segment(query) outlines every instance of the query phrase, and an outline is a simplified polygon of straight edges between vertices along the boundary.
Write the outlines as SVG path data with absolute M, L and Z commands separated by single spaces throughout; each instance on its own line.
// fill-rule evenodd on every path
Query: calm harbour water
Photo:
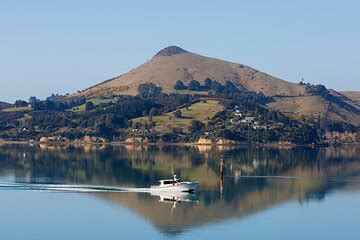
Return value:
M 358 225 L 360 221 L 360 147 L 353 146 L 321 148 L 270 149 L 243 147 L 238 148 L 180 147 L 123 147 L 97 146 L 73 147 L 55 146 L 1 145 L 0 150 L 0 239 L 170 239 L 265 239 L 358 239 L 360 235 Z M 101 191 L 92 191 L 95 186 L 109 186 L 121 189 L 130 189 L 145 188 L 161 179 L 171 177 L 170 168 L 183 180 L 200 180 L 200 189 L 196 194 L 166 195 L 152 195 L 146 192 L 120 192 L 99 188 Z M 221 179 L 219 171 L 219 158 L 223 153 L 225 161 L 225 177 Z M 64 186 L 54 190 L 46 188 L 54 184 Z M 80 189 L 74 185 L 87 185 Z

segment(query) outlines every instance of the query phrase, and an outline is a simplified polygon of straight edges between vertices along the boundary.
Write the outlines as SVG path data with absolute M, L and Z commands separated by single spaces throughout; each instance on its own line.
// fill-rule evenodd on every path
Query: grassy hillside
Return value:
M 191 105 L 187 108 L 181 108 L 182 117 L 178 118 L 174 116 L 174 112 L 170 112 L 166 114 L 160 116 L 156 116 L 152 117 L 152 121 L 156 123 L 155 129 L 157 132 L 162 133 L 170 132 L 176 128 L 182 128 L 186 132 L 187 132 L 192 120 L 196 119 L 204 123 L 206 123 L 218 112 L 225 108 L 220 104 L 218 100 L 206 99 L 208 100 L 201 101 Z M 133 122 L 138 122 L 145 123 L 149 121 L 149 117 L 142 117 L 133 119 Z
M 193 79 L 203 83 L 207 77 L 218 81 L 224 85 L 226 81 L 230 81 L 240 88 L 245 88 L 250 91 L 262 92 L 266 95 L 271 96 L 277 95 L 294 96 L 302 95 L 306 94 L 306 86 L 294 83 L 287 82 L 247 66 L 240 64 L 233 63 L 188 52 L 178 47 L 171 46 L 161 51 L 149 61 L 129 72 L 99 84 L 83 91 L 80 95 L 91 96 L 96 94 L 113 93 L 136 95 L 138 86 L 142 83 L 151 82 L 163 88 L 164 92 L 169 93 L 175 92 L 173 87 L 177 80 L 181 80 L 187 83 Z
M 267 106 L 270 108 L 279 110 L 285 113 L 296 114 L 302 113 L 303 114 L 310 116 L 316 116 L 327 113 L 326 112 L 328 107 L 328 103 L 322 98 L 319 96 L 306 96 L 302 97 L 277 97 L 275 98 L 275 102 L 269 103 Z
M 360 106 L 360 92 L 356 91 L 341 91 L 343 92 L 339 92 L 344 95 L 350 99 L 356 104 Z
M 2 110 L 5 112 L 19 112 L 31 110 L 31 107 L 25 106 L 27 107 L 12 107 Z
M 345 122 L 350 123 L 358 127 L 360 123 L 360 108 L 356 106 L 356 104 L 350 102 L 352 110 L 347 107 L 343 106 L 338 103 L 329 101 L 320 96 L 305 96 L 301 97 L 276 97 L 274 102 L 267 104 L 267 108 L 276 109 L 286 114 L 289 114 L 295 116 L 299 116 L 304 115 L 316 118 L 321 117 L 325 117 L 334 121 L 341 122 Z
M 86 100 L 91 102 L 96 106 L 102 103 L 106 103 L 113 102 L 116 100 L 114 99 L 103 99 L 97 98 L 93 98 L 88 100 Z M 82 104 L 82 105 L 74 107 L 71 109 L 69 110 L 71 111 L 80 112 L 84 112 L 86 109 L 86 104 Z

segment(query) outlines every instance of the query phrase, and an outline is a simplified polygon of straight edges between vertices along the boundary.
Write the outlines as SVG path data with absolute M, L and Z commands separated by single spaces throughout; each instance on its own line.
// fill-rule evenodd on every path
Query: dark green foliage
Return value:
M 199 97 L 200 96 L 195 95 L 191 95 L 185 94 L 187 95 L 181 94 L 162 94 L 158 96 L 158 98 L 154 101 L 158 104 L 162 106 L 162 111 L 158 111 L 164 113 L 165 113 L 173 111 L 176 109 L 188 106 L 189 105 L 198 101 Z
M 110 98 L 114 100 L 96 105 L 82 97 L 66 97 L 54 94 L 43 101 L 33 97 L 28 100 L 33 109 L 20 112 L 0 112 L 0 138 L 15 139 L 38 139 L 42 136 L 48 136 L 61 135 L 71 139 L 81 138 L 86 135 L 103 137 L 109 139 L 122 140 L 129 136 L 141 136 L 156 141 L 160 139 L 170 142 L 183 141 L 196 141 L 201 135 L 215 139 L 222 138 L 238 141 L 251 142 L 267 142 L 290 141 L 297 144 L 307 144 L 319 142 L 321 137 L 326 130 L 343 132 L 344 131 L 355 131 L 359 129 L 349 124 L 335 123 L 321 119 L 313 125 L 295 121 L 278 111 L 270 110 L 260 105 L 270 100 L 261 93 L 250 92 L 236 86 L 231 82 L 227 81 L 224 85 L 207 78 L 203 86 L 194 79 L 190 85 L 191 89 L 208 91 L 213 96 L 223 99 L 222 103 L 226 109 L 218 113 L 205 125 L 197 120 L 193 120 L 186 133 L 181 129 L 175 129 L 170 133 L 159 136 L 153 131 L 155 124 L 152 116 L 168 113 L 174 111 L 172 118 L 182 118 L 180 109 L 200 101 L 206 101 L 203 95 L 175 94 L 167 94 L 161 93 L 161 88 L 151 83 L 139 85 L 139 96 L 100 96 L 104 98 Z M 74 112 L 65 110 L 86 103 L 86 112 Z M 148 123 L 134 123 L 130 120 L 142 116 L 148 116 Z M 251 122 L 241 122 L 245 116 L 256 118 Z M 324 88 L 320 86 L 315 93 L 325 95 Z M 18 106 L 25 105 L 26 102 L 17 101 Z M 235 110 L 243 115 L 234 114 Z M 329 99 L 335 98 L 333 95 L 329 95 Z
M 201 89 L 201 83 L 200 85 L 199 81 L 195 80 L 191 80 L 188 85 L 188 89 L 194 91 L 200 91 Z
M 212 86 L 213 82 L 213 80 L 209 78 L 206 78 L 204 82 L 203 90 L 210 90 Z
M 18 124 L 18 123 L 17 119 L 21 117 L 22 117 L 22 113 L 16 112 L 4 112 L 0 111 L 0 130 L 5 130 L 10 129 L 17 126 Z
M 84 104 L 86 102 L 85 98 L 81 97 L 74 98 L 56 97 L 58 98 L 52 97 L 50 97 L 43 101 L 38 99 L 35 97 L 30 97 L 29 99 L 29 103 L 32 109 L 35 110 L 43 110 L 50 111 L 54 110 L 63 111 L 70 108 Z
M 226 93 L 231 95 L 232 94 L 238 93 L 240 92 L 238 88 L 230 81 L 227 81 L 225 85 L 225 89 Z
M 17 107 L 24 107 L 28 106 L 28 103 L 26 101 L 20 100 L 16 100 L 14 104 L 16 108 Z
M 35 110 L 39 110 L 43 108 L 41 104 L 39 103 L 42 102 L 35 97 L 33 96 L 29 98 L 29 103 L 32 109 Z
M 350 124 L 342 122 L 334 122 L 330 121 L 325 118 L 324 119 L 320 119 L 317 124 L 317 126 L 323 133 L 325 130 L 332 131 L 336 131 L 341 133 L 347 131 L 354 132 L 358 130 L 358 128 Z
M 250 109 L 244 108 L 244 106 L 237 105 L 239 110 L 255 118 L 257 122 L 257 126 L 267 126 L 263 128 L 261 127 L 255 128 L 254 121 L 247 123 L 241 123 L 233 114 L 233 110 L 230 108 L 227 110 L 217 113 L 209 123 L 204 131 L 210 132 L 212 138 L 223 138 L 236 141 L 255 142 L 263 143 L 266 142 L 271 142 L 288 141 L 297 144 L 307 144 L 316 143 L 319 141 L 318 134 L 315 127 L 307 124 L 300 124 L 279 112 L 259 107 L 254 107 Z M 230 107 L 233 104 L 229 104 Z
M 204 128 L 205 124 L 197 120 L 192 120 L 191 125 L 190 124 L 188 131 L 189 129 L 189 132 L 193 135 L 198 135 L 201 131 Z
M 215 93 L 219 93 L 223 92 L 224 88 L 224 86 L 217 81 L 213 81 L 212 85 L 211 86 L 211 90 L 214 90 Z
M 170 142 L 168 143 L 174 142 L 178 142 L 178 134 L 176 133 L 172 132 L 170 133 L 166 133 L 161 136 L 161 140 L 164 142 Z
M 187 88 L 181 80 L 178 80 L 174 86 L 174 89 L 177 90 L 186 90 Z
M 94 103 L 90 101 L 87 101 L 86 104 L 85 109 L 86 111 L 90 111 L 94 109 Z
M 155 116 L 159 114 L 158 109 L 154 107 L 150 109 L 149 115 L 151 116 Z
M 95 130 L 98 136 L 101 136 L 105 138 L 110 139 L 112 138 L 112 131 L 113 129 L 104 122 L 102 122 L 100 123 L 95 126 Z
M 146 99 L 154 98 L 160 95 L 162 91 L 162 89 L 161 87 L 157 87 L 154 83 L 143 83 L 138 86 L 138 93 L 141 98 Z

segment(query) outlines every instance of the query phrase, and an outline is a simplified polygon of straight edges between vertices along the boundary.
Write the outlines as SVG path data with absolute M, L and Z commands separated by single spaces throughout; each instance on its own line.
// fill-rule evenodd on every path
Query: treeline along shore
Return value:
M 164 93 L 161 87 L 151 83 L 144 83 L 139 85 L 137 95 L 104 94 L 87 97 L 79 94 L 67 95 L 53 95 L 42 101 L 33 96 L 27 101 L 18 100 L 12 105 L 0 111 L 0 138 L 6 141 L 81 143 L 104 143 L 141 144 L 186 144 L 215 145 L 247 144 L 278 145 L 329 145 L 360 142 L 359 127 L 345 122 L 331 120 L 324 117 L 312 117 L 294 114 L 287 114 L 265 106 L 274 99 L 263 94 L 241 89 L 229 81 L 223 84 L 209 78 L 202 84 L 195 79 L 186 84 L 180 80 L 173 86 L 175 93 Z

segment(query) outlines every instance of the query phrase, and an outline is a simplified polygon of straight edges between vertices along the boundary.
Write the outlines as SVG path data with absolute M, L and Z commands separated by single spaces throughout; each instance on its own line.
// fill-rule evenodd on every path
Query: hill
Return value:
M 14 106 L 12 104 L 0 101 L 0 110 L 10 108 Z
M 360 106 L 360 92 L 356 91 L 341 91 L 340 93 L 342 94 L 353 101 L 354 102 L 359 106 Z
M 89 88 L 81 93 L 85 96 L 108 93 L 114 93 L 136 95 L 139 84 L 148 82 L 152 82 L 162 87 L 165 93 L 173 93 L 176 81 L 181 80 L 188 84 L 193 78 L 203 84 L 207 77 L 218 81 L 224 85 L 226 81 L 230 81 L 240 88 L 244 88 L 250 91 L 261 92 L 268 96 L 280 95 L 283 96 L 298 96 L 306 94 L 306 86 L 288 82 L 274 77 L 247 66 L 204 56 L 192 53 L 175 46 L 170 46 L 157 53 L 151 60 L 129 72 Z
M 302 115 L 314 118 L 325 117 L 332 121 L 339 121 L 349 123 L 358 126 L 360 125 L 360 106 L 358 100 L 354 100 L 354 94 L 346 93 L 341 94 L 335 91 L 309 84 L 288 82 L 257 70 L 248 66 L 221 60 L 192 53 L 176 46 L 169 46 L 159 52 L 149 61 L 129 72 L 98 84 L 83 91 L 77 95 L 84 96 L 88 98 L 104 95 L 113 94 L 136 95 L 140 84 L 151 82 L 161 87 L 165 93 L 171 93 L 178 92 L 173 88 L 177 81 L 180 80 L 187 84 L 194 79 L 203 84 L 207 78 L 217 81 L 224 85 L 227 81 L 232 82 L 236 87 L 244 91 L 252 91 L 258 93 L 262 93 L 266 96 L 273 97 L 274 102 L 267 106 L 291 115 Z
M 340 93 L 321 85 L 313 85 L 309 83 L 291 83 L 271 76 L 246 66 L 194 54 L 177 47 L 169 47 L 162 50 L 146 63 L 130 72 L 102 83 L 73 95 L 63 95 L 53 94 L 44 100 L 32 97 L 27 101 L 17 101 L 13 107 L 0 111 L 0 138 L 11 140 L 29 140 L 45 142 L 53 141 L 96 142 L 115 141 L 131 143 L 153 143 L 157 142 L 184 143 L 212 143 L 221 144 L 234 143 L 285 144 L 336 144 L 360 142 L 360 109 L 356 93 Z

